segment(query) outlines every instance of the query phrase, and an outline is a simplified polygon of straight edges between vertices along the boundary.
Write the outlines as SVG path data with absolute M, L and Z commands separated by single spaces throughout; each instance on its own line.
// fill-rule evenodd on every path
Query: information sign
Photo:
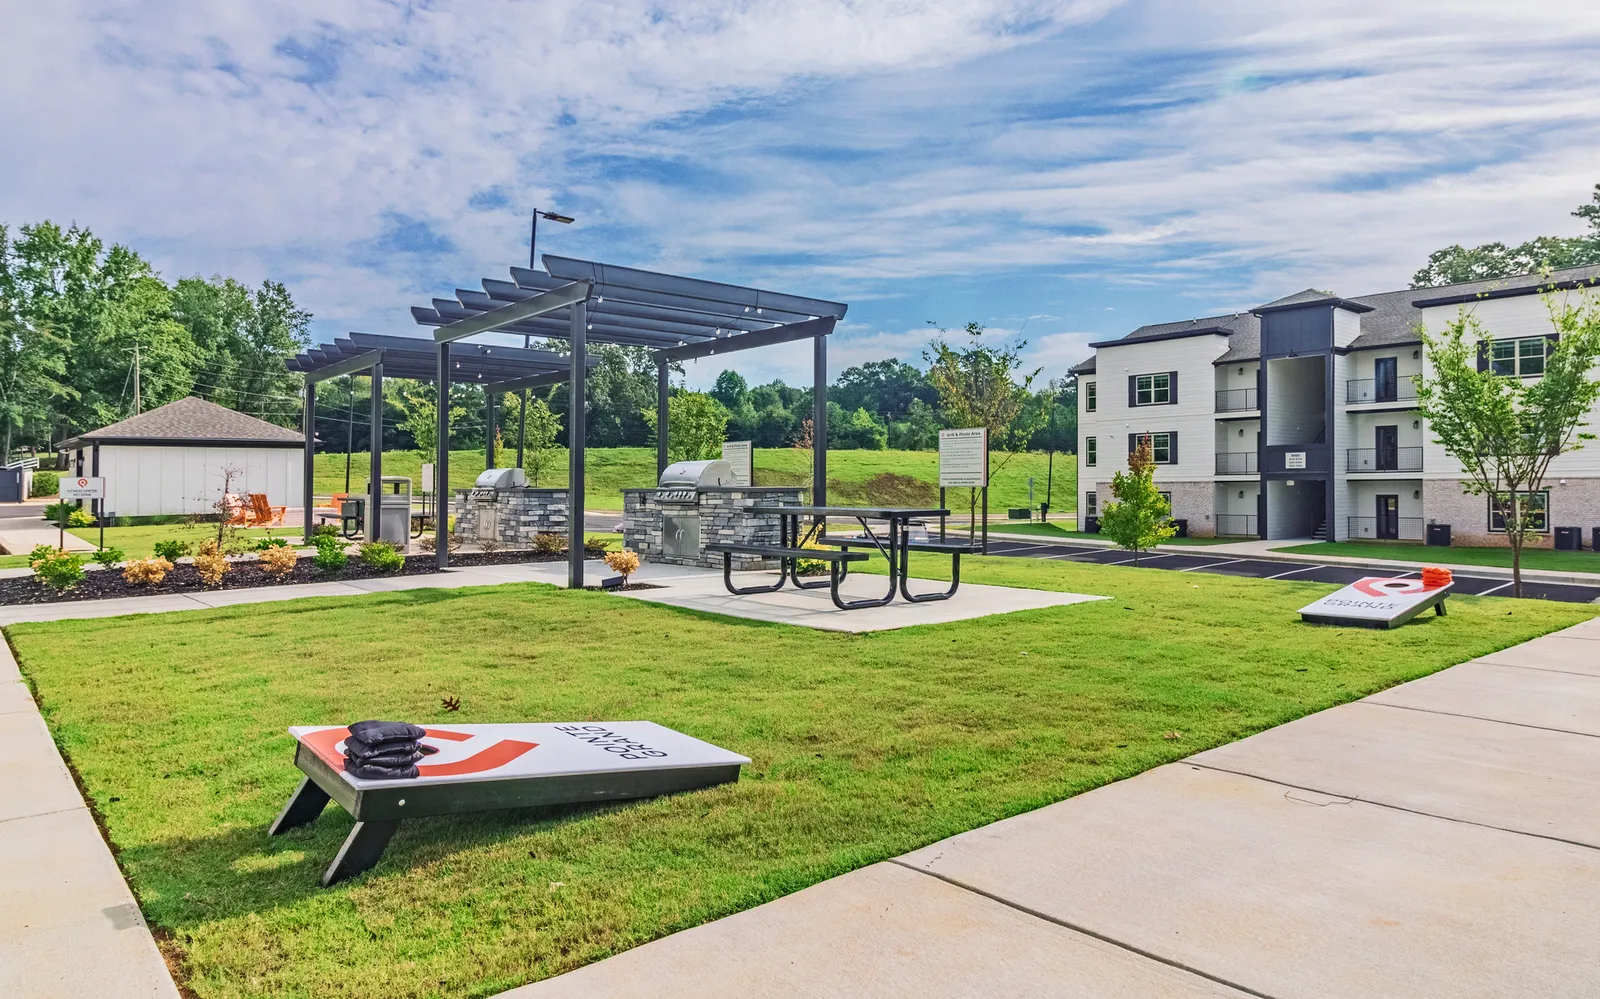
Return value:
M 987 487 L 988 461 L 988 432 L 986 428 L 942 429 L 939 435 L 939 487 Z
M 1306 468 L 1306 452 L 1286 452 L 1284 456 L 1285 458 L 1285 468 L 1288 470 L 1302 470 Z
M 748 441 L 729 441 L 722 444 L 722 458 L 729 462 L 734 478 L 733 485 L 747 487 L 753 485 L 753 460 L 752 443 Z
M 104 498 L 105 477 L 68 477 L 60 480 L 59 487 L 59 495 L 62 500 L 98 500 Z
M 434 465 L 432 462 L 423 462 L 421 466 L 419 478 L 419 493 L 433 493 Z

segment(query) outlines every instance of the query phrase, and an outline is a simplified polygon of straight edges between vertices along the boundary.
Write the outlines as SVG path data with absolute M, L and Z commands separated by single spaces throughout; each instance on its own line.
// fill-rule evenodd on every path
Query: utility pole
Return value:
M 134 415 L 139 415 L 142 411 L 141 384 L 140 345 L 136 340 L 134 350 Z
M 347 386 L 349 393 L 349 407 L 347 415 L 347 454 L 345 491 L 348 496 L 351 483 L 351 454 L 353 446 L 353 423 L 354 401 L 353 375 L 347 375 Z

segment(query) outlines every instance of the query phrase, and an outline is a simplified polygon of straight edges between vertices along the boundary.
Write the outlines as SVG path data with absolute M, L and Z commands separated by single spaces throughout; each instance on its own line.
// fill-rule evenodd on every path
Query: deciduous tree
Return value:
M 1104 506 L 1099 519 L 1101 533 L 1109 537 L 1121 547 L 1133 552 L 1136 567 L 1140 551 L 1150 549 L 1176 534 L 1176 527 L 1172 520 L 1170 503 L 1160 494 L 1153 481 L 1154 463 L 1152 443 L 1147 435 L 1138 439 L 1134 450 L 1129 456 L 1129 470 L 1114 473 L 1112 481 L 1113 500 Z

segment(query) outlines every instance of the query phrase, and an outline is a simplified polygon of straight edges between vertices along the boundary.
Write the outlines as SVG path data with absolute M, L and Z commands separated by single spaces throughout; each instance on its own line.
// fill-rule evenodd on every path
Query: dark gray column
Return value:
M 371 391 L 369 437 L 369 476 L 365 535 L 367 540 L 377 540 L 381 534 L 379 505 L 382 493 L 383 389 L 383 365 L 379 362 L 372 365 L 370 373 Z
M 817 335 L 814 339 L 814 405 L 813 428 L 813 484 L 812 505 L 826 506 L 827 461 L 826 456 L 828 439 L 826 397 L 827 375 L 827 337 Z
M 307 545 L 311 542 L 313 527 L 312 511 L 313 499 L 314 453 L 314 423 L 316 392 L 316 383 L 307 375 L 304 387 L 304 403 L 303 426 L 304 443 L 302 499 L 303 503 L 303 540 Z
M 485 449 L 486 469 L 497 467 L 495 463 L 497 458 L 495 447 L 496 408 L 492 393 L 485 390 Z
M 580 589 L 584 586 L 584 526 L 586 414 L 586 338 L 587 314 L 586 300 L 574 303 L 570 308 L 570 367 L 569 400 L 569 588 Z
M 525 388 L 521 391 L 519 414 L 519 420 L 516 467 L 524 468 L 524 452 L 526 425 L 526 414 L 529 398 L 529 390 Z
M 449 342 L 438 343 L 436 427 L 436 455 L 433 486 L 434 496 L 436 565 L 441 569 L 447 568 L 449 559 L 449 533 L 450 497 L 448 464 L 450 436 L 449 412 L 451 351 Z
M 668 418 L 670 397 L 669 382 L 670 363 L 664 359 L 658 362 L 657 369 L 657 467 L 658 479 L 668 464 L 669 422 Z

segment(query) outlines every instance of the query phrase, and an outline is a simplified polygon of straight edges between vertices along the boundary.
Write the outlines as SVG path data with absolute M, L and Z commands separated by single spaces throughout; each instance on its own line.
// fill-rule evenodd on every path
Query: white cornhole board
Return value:
M 288 731 L 297 741 L 295 765 L 307 775 L 268 832 L 271 836 L 314 821 L 331 797 L 358 821 L 322 881 L 325 886 L 374 866 L 401 819 L 479 811 L 642 798 L 735 782 L 750 759 L 649 721 L 428 725 L 422 742 L 440 750 L 418 762 L 416 779 L 359 780 L 344 771 L 343 752 L 348 730 L 345 726 L 293 726 Z
M 1364 577 L 1302 608 L 1300 612 L 1304 621 L 1312 623 L 1387 629 L 1404 624 L 1431 606 L 1441 616 L 1444 612 L 1443 602 L 1454 584 L 1431 587 L 1425 586 L 1420 578 Z

